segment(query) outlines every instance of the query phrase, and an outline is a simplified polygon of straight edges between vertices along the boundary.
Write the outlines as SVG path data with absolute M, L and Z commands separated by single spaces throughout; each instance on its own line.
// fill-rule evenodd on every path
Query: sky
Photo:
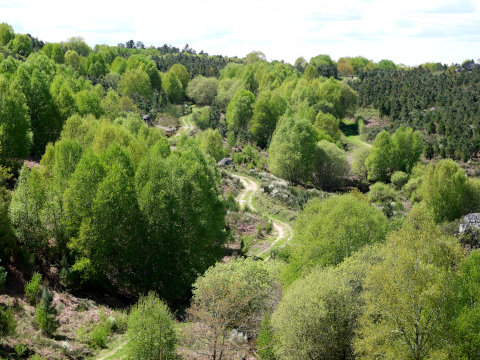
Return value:
M 208 53 L 244 57 L 251 51 L 262 51 L 269 60 L 282 60 L 292 63 L 301 56 L 308 60 L 317 54 L 328 54 L 335 60 L 343 56 L 364 56 L 375 61 L 387 59 L 406 65 L 418 65 L 425 62 L 461 63 L 464 59 L 480 59 L 480 0 L 347 0 L 339 1 L 307 0 L 161 0 L 157 1 L 135 0 L 84 0 L 80 1 L 52 0 L 0 0 L 0 22 L 6 22 L 13 26 L 16 33 L 29 33 L 45 42 L 59 42 L 74 36 L 82 36 L 89 45 L 102 44 L 116 45 L 131 39 L 142 42 L 146 45 L 160 46 L 166 43 L 182 48 L 187 43 L 197 51 L 203 50 Z

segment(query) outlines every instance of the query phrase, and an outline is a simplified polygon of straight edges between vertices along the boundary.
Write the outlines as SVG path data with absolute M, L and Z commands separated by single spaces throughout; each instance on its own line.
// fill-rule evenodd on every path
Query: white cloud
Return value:
M 289 1 L 283 0 L 248 0 L 242 1 L 220 0 L 152 2 L 144 0 L 130 1 L 93 1 L 69 2 L 57 0 L 34 1 L 30 0 L 10 1 L 0 0 L 0 20 L 10 23 L 17 32 L 28 32 L 42 40 L 54 42 L 64 40 L 71 36 L 83 36 L 89 44 L 106 43 L 113 45 L 132 39 L 159 46 L 166 43 L 181 47 L 187 42 L 193 48 L 215 54 L 244 56 L 252 50 L 261 50 L 271 59 L 283 59 L 292 63 L 299 56 L 310 57 L 320 53 L 327 53 L 333 57 L 362 55 L 378 61 L 384 57 L 408 64 L 418 64 L 426 61 L 459 62 L 466 58 L 477 58 L 480 54 L 474 53 L 480 32 L 480 14 L 475 2 L 468 0 L 426 0 L 422 1 L 406 0 L 401 2 L 389 0 L 346 0 L 339 4 L 324 1 L 306 0 Z

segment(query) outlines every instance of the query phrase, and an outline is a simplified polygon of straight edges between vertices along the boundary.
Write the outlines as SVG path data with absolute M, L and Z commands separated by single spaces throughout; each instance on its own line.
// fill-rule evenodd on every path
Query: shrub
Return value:
M 35 305 L 37 302 L 40 296 L 42 287 L 42 276 L 38 272 L 34 272 L 31 279 L 25 286 L 25 293 L 27 300 L 28 301 L 30 305 Z
M 174 327 L 174 319 L 168 307 L 155 293 L 151 292 L 145 297 L 141 297 L 138 302 L 132 309 L 128 318 L 127 341 L 127 350 L 130 357 L 136 359 L 153 360 L 164 359 L 172 360 L 176 358 L 175 351 L 177 339 Z
M 399 190 L 408 182 L 408 174 L 404 173 L 406 172 L 399 171 L 397 171 L 393 173 L 391 177 L 391 182 L 395 187 L 398 191 Z
M 95 349 L 100 348 L 106 348 L 106 345 L 107 339 L 111 334 L 111 329 L 110 324 L 100 323 L 94 326 L 94 327 L 89 334 L 89 343 L 90 347 Z
M 16 322 L 14 318 L 13 313 L 11 309 L 1 309 L 0 307 L 0 337 L 1 337 L 13 334 L 15 331 L 16 326 Z
M 57 310 L 53 301 L 54 293 L 44 286 L 41 299 L 39 303 L 36 308 L 36 320 L 43 334 L 49 337 L 53 335 L 60 325 L 58 320 L 59 310 Z

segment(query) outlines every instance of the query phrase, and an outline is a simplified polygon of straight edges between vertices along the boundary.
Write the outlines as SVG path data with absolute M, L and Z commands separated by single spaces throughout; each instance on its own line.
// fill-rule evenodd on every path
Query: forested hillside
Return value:
M 186 46 L 181 50 L 173 46 L 151 47 L 132 40 L 114 46 L 102 45 L 91 47 L 80 37 L 53 44 L 15 31 L 4 22 L 0 28 L 0 359 L 196 359 L 200 360 L 409 359 L 479 359 L 480 235 L 478 216 L 480 209 L 480 181 L 477 176 L 478 65 L 468 61 L 462 68 L 431 64 L 408 68 L 383 59 L 377 63 L 360 56 L 335 59 L 322 53 L 306 61 L 302 56 L 293 64 L 269 60 L 257 50 L 242 58 L 209 55 Z

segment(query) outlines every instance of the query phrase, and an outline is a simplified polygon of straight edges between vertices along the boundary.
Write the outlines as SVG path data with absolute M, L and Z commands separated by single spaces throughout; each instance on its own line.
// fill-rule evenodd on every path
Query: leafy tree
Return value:
M 95 79 L 99 78 L 102 76 L 106 75 L 108 71 L 107 66 L 101 54 L 95 53 L 90 53 L 86 61 L 85 66 L 85 70 L 86 74 Z
M 269 150 L 268 164 L 271 172 L 277 176 L 293 182 L 304 181 L 308 181 L 311 177 L 313 171 L 316 148 L 317 135 L 311 123 L 306 120 L 297 120 L 289 116 L 285 115 L 279 121 L 279 123 L 273 135 Z
M 135 69 L 145 71 L 149 77 L 152 90 L 160 91 L 162 86 L 162 80 L 155 64 L 155 63 L 143 55 L 138 54 L 129 57 L 127 61 L 127 65 L 126 70 L 131 70 Z
M 266 61 L 266 57 L 264 53 L 260 51 L 252 51 L 247 55 L 245 60 L 246 64 L 252 64 L 256 62 L 262 61 Z
M 9 215 L 9 208 L 11 197 L 11 193 L 6 188 L 0 187 L 0 253 L 0 262 L 3 258 L 4 261 L 10 258 L 15 248 L 16 241 L 13 230 Z M 2 171 L 0 168 L 0 172 Z
M 380 61 L 379 62 L 375 67 L 382 70 L 386 70 L 393 71 L 397 69 L 397 67 L 395 63 L 393 61 L 384 59 Z
M 361 311 L 359 298 L 340 271 L 330 268 L 328 269 L 317 269 L 304 278 L 298 280 L 288 288 L 272 318 L 272 325 L 274 332 L 274 346 L 275 352 L 279 359 L 291 360 L 314 359 L 354 359 L 350 345 L 354 332 L 356 319 Z
M 32 48 L 31 39 L 27 35 L 21 34 L 17 34 L 13 40 L 12 46 L 12 50 L 16 53 L 23 56 L 27 57 L 32 52 Z
M 163 87 L 167 96 L 168 100 L 173 103 L 180 103 L 183 97 L 184 90 L 180 81 L 174 72 L 168 72 L 163 76 L 162 81 Z
M 55 43 L 48 43 L 42 48 L 42 52 L 49 58 L 56 62 L 54 63 L 60 64 L 64 62 L 64 54 L 62 49 L 59 44 Z
M 175 74 L 179 80 L 182 85 L 182 86 L 184 93 L 186 92 L 188 84 L 190 80 L 190 75 L 185 67 L 181 64 L 174 64 L 169 70 L 169 72 L 171 72 Z
M 340 120 L 331 114 L 326 114 L 320 111 L 316 117 L 315 124 L 315 128 L 323 132 L 331 137 L 335 141 L 339 140 L 341 135 L 340 126 Z
M 386 131 L 383 131 L 377 135 L 372 145 L 372 148 L 368 157 L 365 164 L 368 172 L 368 178 L 371 180 L 375 180 L 386 181 L 389 174 L 389 170 L 391 169 L 392 149 L 391 141 L 390 137 Z
M 216 100 L 222 110 L 226 109 L 230 101 L 237 91 L 242 88 L 241 82 L 237 79 L 233 79 L 225 78 L 219 81 L 217 93 Z
M 226 154 L 226 149 L 224 148 L 223 139 L 221 135 L 219 134 L 218 130 L 207 129 L 206 131 L 202 132 L 199 136 L 199 145 L 202 150 L 203 151 L 213 157 L 217 161 L 223 158 Z
M 317 152 L 314 169 L 313 182 L 322 189 L 329 190 L 339 188 L 343 185 L 343 181 L 349 170 L 349 164 L 345 152 L 332 143 L 322 139 L 317 145 Z
M 254 137 L 260 147 L 266 147 L 268 144 L 274 132 L 279 118 L 285 112 L 287 105 L 286 101 L 280 96 L 278 94 L 267 91 L 261 93 L 255 103 L 252 120 L 250 126 L 250 132 Z
M 309 64 L 305 67 L 304 74 L 305 79 L 309 80 L 309 81 L 314 79 L 318 76 L 316 68 L 313 65 Z
M 25 97 L 17 86 L 13 83 L 9 83 L 4 76 L 0 75 L 0 163 L 5 164 L 12 160 L 26 157 L 29 153 L 30 147 L 32 143 L 32 136 L 30 130 L 30 121 Z
M 439 228 L 433 224 L 433 219 L 423 210 L 414 208 L 400 230 L 388 235 L 385 247 L 381 249 L 382 261 L 370 268 L 365 281 L 365 311 L 359 321 L 360 325 L 354 345 L 358 359 L 398 358 L 411 359 L 446 358 L 442 348 L 446 345 L 445 330 L 447 320 L 443 311 L 453 275 L 452 269 L 459 260 L 461 255 L 460 248 L 456 240 L 443 235 Z
M 198 107 L 193 109 L 192 116 L 191 118 L 200 129 L 205 130 L 210 124 L 210 110 L 209 106 L 204 106 L 206 107 L 198 108 Z
M 83 74 L 84 70 L 84 68 L 82 68 L 82 65 L 80 57 L 76 51 L 72 50 L 67 50 L 65 54 L 64 55 L 64 63 L 80 74 Z
M 250 91 L 246 90 L 238 90 L 235 94 L 230 101 L 227 108 L 226 117 L 228 128 L 234 130 L 237 134 L 241 132 L 245 132 L 249 125 L 250 120 L 253 115 L 253 105 L 255 101 L 255 97 Z
M 36 308 L 35 314 L 37 323 L 42 331 L 43 334 L 49 337 L 51 337 L 56 331 L 59 328 L 60 324 L 58 319 L 59 311 L 55 306 L 53 301 L 54 293 L 44 286 L 41 299 L 39 303 Z
M 82 90 L 75 94 L 76 102 L 76 106 L 80 115 L 84 115 L 91 114 L 98 118 L 103 114 L 103 110 L 101 104 L 102 98 L 98 92 L 94 90 Z
M 294 64 L 294 68 L 298 71 L 302 73 L 305 71 L 308 64 L 305 59 L 304 57 L 301 57 L 297 58 Z
M 468 180 L 464 171 L 452 160 L 440 160 L 436 166 L 428 165 L 422 180 L 421 193 L 426 206 L 433 211 L 434 218 L 437 223 L 447 221 L 452 221 L 471 211 L 477 210 L 480 204 L 479 193 L 474 193 L 472 187 L 473 183 Z
M 91 53 L 91 49 L 86 43 L 82 37 L 72 37 L 68 39 L 67 40 L 67 41 L 60 44 L 67 50 L 72 50 L 79 54 L 81 56 L 87 57 Z
M 290 262 L 286 270 L 285 275 L 287 282 L 291 282 L 302 275 L 307 273 L 315 266 L 321 266 L 336 265 L 365 245 L 376 243 L 384 239 L 387 231 L 388 220 L 382 212 L 369 205 L 366 201 L 358 199 L 352 195 L 344 195 L 323 200 L 317 199 L 311 200 L 306 206 L 295 222 L 292 252 Z
M 408 174 L 404 173 L 406 172 L 399 171 L 397 171 L 393 173 L 391 177 L 391 182 L 395 187 L 398 191 L 399 190 L 408 182 Z
M 122 57 L 117 56 L 113 61 L 110 68 L 111 71 L 121 75 L 124 73 L 127 67 L 127 61 Z
M 9 42 L 14 39 L 15 36 L 13 28 L 8 24 L 6 23 L 1 23 L 0 26 L 0 46 L 4 46 L 8 45 Z
M 366 161 L 371 151 L 369 147 L 358 147 L 353 151 L 351 168 L 351 172 L 356 176 L 362 181 L 367 181 L 368 177 L 368 173 L 366 165 Z
M 42 290 L 42 277 L 40 273 L 36 272 L 34 272 L 30 281 L 27 282 L 24 289 L 26 298 L 30 305 L 35 306 L 40 299 L 40 297 Z
M 150 79 L 148 75 L 145 71 L 136 69 L 128 70 L 122 75 L 118 88 L 119 92 L 129 97 L 141 108 L 145 110 L 149 110 L 149 105 L 152 100 L 152 92 Z
M 203 276 L 199 277 L 193 286 L 193 295 L 191 307 L 188 311 L 192 320 L 196 325 L 193 329 L 195 339 L 205 344 L 205 352 L 213 359 L 221 359 L 228 356 L 235 344 L 229 343 L 228 339 L 234 330 L 244 334 L 249 338 L 255 338 L 263 318 L 265 314 L 270 313 L 278 300 L 280 285 L 273 273 L 270 265 L 264 262 L 256 262 L 249 259 L 239 259 L 224 263 L 219 263 L 207 270 Z
M 392 161 L 392 171 L 399 171 L 410 172 L 416 162 L 418 162 L 423 150 L 423 137 L 419 131 L 415 131 L 411 128 L 406 128 L 401 125 L 393 135 L 392 134 L 391 140 L 393 148 Z
M 187 90 L 187 94 L 190 98 L 194 99 L 197 105 L 211 105 L 217 93 L 218 84 L 218 80 L 213 77 L 207 78 L 201 75 L 199 75 L 192 80 L 188 84 Z
M 132 309 L 128 317 L 127 338 L 127 353 L 130 358 L 150 360 L 162 359 L 160 360 L 176 359 L 176 354 L 177 338 L 174 318 L 168 307 L 155 293 L 151 292 L 148 296 L 140 297 L 137 303 Z

